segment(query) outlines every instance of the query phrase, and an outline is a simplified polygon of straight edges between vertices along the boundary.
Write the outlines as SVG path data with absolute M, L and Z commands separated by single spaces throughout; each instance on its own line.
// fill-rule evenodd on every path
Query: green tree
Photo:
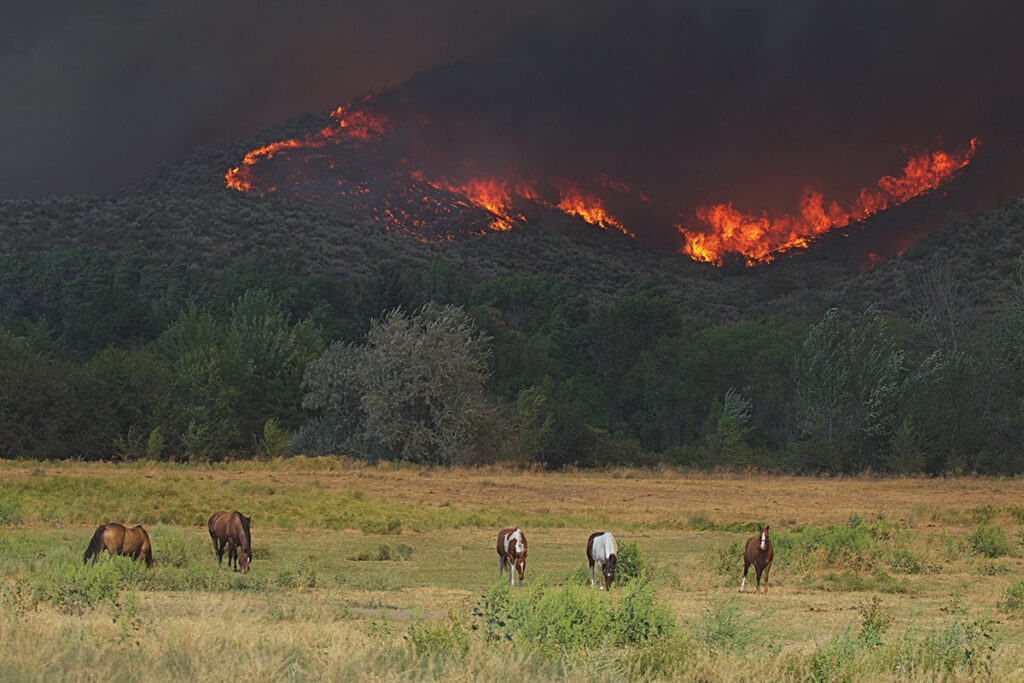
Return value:
M 793 373 L 796 392 L 797 422 L 803 432 L 815 432 L 821 435 L 826 442 L 831 442 L 838 437 L 845 424 L 849 423 L 852 398 L 850 388 L 853 371 L 850 365 L 848 340 L 850 332 L 849 325 L 840 320 L 837 309 L 828 309 L 822 320 L 810 330 L 794 362 Z
M 489 338 L 478 330 L 462 308 L 448 305 L 428 304 L 410 316 L 398 308 L 372 322 L 363 347 L 335 345 L 306 370 L 306 405 L 321 411 L 321 418 L 333 419 L 333 425 L 359 423 L 349 438 L 350 443 L 376 444 L 392 455 L 409 461 L 447 464 L 484 461 L 495 457 L 502 437 L 494 429 L 503 422 L 484 389 L 488 376 Z
M 111 457 L 118 428 L 110 398 L 103 383 L 87 372 L 72 364 L 35 351 L 27 340 L 0 329 L 0 458 L 58 459 L 62 458 L 103 459 Z
M 846 454 L 839 465 L 843 470 L 883 466 L 882 456 L 895 428 L 899 395 L 904 375 L 904 356 L 900 340 L 884 317 L 875 308 L 870 308 L 858 326 L 840 320 L 836 309 L 830 309 L 819 323 L 810 330 L 794 363 L 798 423 L 804 434 L 821 443 L 838 445 L 837 453 L 852 450 L 858 454 L 859 462 L 852 462 Z M 828 460 L 835 465 L 834 458 L 828 455 Z

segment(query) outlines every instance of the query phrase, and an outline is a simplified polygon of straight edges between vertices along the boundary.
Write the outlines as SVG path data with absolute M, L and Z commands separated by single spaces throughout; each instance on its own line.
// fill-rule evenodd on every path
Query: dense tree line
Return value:
M 308 272 L 292 254 L 255 249 L 213 271 L 161 260 L 137 244 L 119 251 L 85 248 L 0 254 L 0 457 L 221 459 L 300 452 L 447 464 L 507 460 L 553 467 L 667 463 L 697 467 L 759 468 L 806 472 L 1024 472 L 1024 269 L 1006 280 L 997 311 L 975 307 L 948 262 L 936 262 L 908 287 L 906 315 L 883 312 L 869 303 L 858 310 L 831 309 L 808 316 L 766 315 L 716 323 L 689 315 L 659 282 L 635 279 L 610 298 L 595 301 L 568 280 L 528 272 L 469 281 L 446 259 L 421 267 L 385 262 L 370 276 L 326 276 Z

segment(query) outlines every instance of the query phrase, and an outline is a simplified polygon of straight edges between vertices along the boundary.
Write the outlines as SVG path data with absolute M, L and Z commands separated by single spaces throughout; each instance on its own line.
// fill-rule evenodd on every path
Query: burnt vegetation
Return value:
M 452 242 L 422 242 L 369 225 L 354 225 L 306 203 L 223 189 L 223 169 L 264 138 L 196 153 L 116 195 L 0 201 L 0 458 L 219 459 L 310 452 L 443 463 L 509 460 L 552 467 L 666 463 L 703 468 L 757 468 L 793 471 L 1020 472 L 1024 469 L 1024 270 L 1024 205 L 1019 200 L 968 218 L 956 216 L 893 259 L 868 269 L 836 239 L 757 267 L 712 267 L 596 229 L 551 230 L 539 225 Z M 416 333 L 441 311 L 454 322 L 435 337 L 475 351 L 411 393 L 385 379 L 414 367 Z M 319 123 L 302 118 L 266 134 L 268 141 Z M 397 390 L 411 399 L 392 412 L 377 399 Z

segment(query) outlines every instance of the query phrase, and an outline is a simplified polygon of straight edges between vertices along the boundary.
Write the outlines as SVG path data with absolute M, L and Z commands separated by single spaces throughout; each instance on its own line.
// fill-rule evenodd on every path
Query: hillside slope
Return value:
M 664 286 L 690 314 L 712 321 L 766 313 L 816 315 L 832 304 L 853 312 L 872 302 L 885 310 L 904 311 L 906 290 L 920 273 L 938 263 L 947 263 L 965 292 L 987 310 L 1002 303 L 1007 281 L 1024 249 L 1024 204 L 1014 199 L 999 209 L 967 219 L 948 218 L 943 228 L 906 250 L 904 254 L 865 271 L 842 236 L 825 237 L 810 250 L 788 254 L 769 264 L 748 268 L 736 265 L 717 268 L 582 224 L 545 218 L 521 230 L 491 233 L 462 241 L 425 243 L 366 224 L 351 224 L 340 217 L 300 201 L 267 198 L 224 188 L 223 173 L 252 147 L 322 125 L 325 114 L 303 116 L 252 139 L 197 151 L 192 156 L 164 167 L 115 196 L 79 196 L 0 201 L 0 251 L 53 249 L 90 245 L 114 250 L 135 241 L 161 257 L 216 270 L 255 247 L 296 252 L 314 272 L 368 276 L 385 260 L 404 266 L 422 266 L 443 258 L 472 280 L 513 272 L 545 273 L 572 280 L 597 303 L 607 299 L 633 278 L 649 278 Z

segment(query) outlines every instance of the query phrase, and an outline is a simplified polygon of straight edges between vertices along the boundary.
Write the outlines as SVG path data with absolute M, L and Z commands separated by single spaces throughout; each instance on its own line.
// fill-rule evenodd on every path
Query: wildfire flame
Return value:
M 635 206 L 637 201 L 652 205 L 652 199 L 631 184 L 601 173 L 593 176 L 585 191 L 583 184 L 560 177 L 539 183 L 535 178 L 525 179 L 510 172 L 504 177 L 465 174 L 456 180 L 431 171 L 409 158 L 397 162 L 394 173 L 367 172 L 361 161 L 378 153 L 375 144 L 397 129 L 389 118 L 372 111 L 370 96 L 334 109 L 329 125 L 303 138 L 276 141 L 248 152 L 239 164 L 225 173 L 226 187 L 243 192 L 277 192 L 274 177 L 305 198 L 339 205 L 356 217 L 423 239 L 454 239 L 453 230 L 468 235 L 510 230 L 528 220 L 522 212 L 527 203 L 573 216 L 605 230 L 617 230 L 630 237 L 636 237 L 593 190 L 608 198 L 611 192 L 627 201 L 625 206 Z M 769 261 L 782 251 L 809 246 L 809 241 L 829 231 L 849 225 L 936 188 L 970 163 L 979 142 L 972 138 L 968 150 L 956 156 L 940 150 L 910 158 L 899 177 L 883 176 L 873 188 L 865 188 L 845 207 L 808 187 L 799 199 L 799 214 L 775 216 L 742 212 L 729 202 L 696 208 L 696 218 L 708 227 L 702 231 L 676 225 L 687 241 L 680 251 L 696 260 L 722 265 L 726 253 L 739 253 L 748 265 Z M 344 145 L 357 156 L 333 156 L 331 151 L 317 151 L 330 145 Z M 271 164 L 257 174 L 256 167 L 279 156 L 290 161 L 284 167 Z M 329 191 L 322 186 L 322 173 L 338 174 Z M 321 174 L 321 185 L 307 185 L 307 170 Z M 355 159 L 348 171 L 341 159 Z
M 529 201 L 551 209 L 557 209 L 604 229 L 614 227 L 631 236 L 619 220 L 611 216 L 597 197 L 585 193 L 575 184 L 563 183 L 559 188 L 559 200 L 553 203 L 543 199 L 535 181 L 477 177 L 461 183 L 430 176 L 423 169 L 413 169 L 409 175 L 413 180 L 454 195 L 470 206 L 488 212 L 492 217 L 488 225 L 490 230 L 505 231 L 527 221 L 524 215 L 513 208 L 516 201 Z M 343 106 L 330 113 L 337 125 L 328 126 L 303 139 L 288 139 L 268 144 L 247 153 L 239 166 L 230 169 L 225 175 L 225 184 L 229 188 L 244 192 L 256 191 L 259 186 L 252 173 L 258 164 L 288 152 L 321 148 L 328 145 L 356 141 L 369 141 L 383 136 L 393 128 L 386 118 L 352 106 Z M 397 207 L 365 207 L 386 228 L 418 235 L 418 221 Z M 633 192 L 648 200 L 628 184 L 602 175 L 599 183 L 621 192 Z M 347 187 L 339 178 L 337 192 L 341 195 L 352 193 L 366 194 L 370 191 L 364 186 Z M 423 195 L 422 203 L 436 207 L 438 199 Z M 277 189 L 273 185 L 259 188 L 270 193 Z M 441 238 L 451 239 L 450 233 Z
M 846 210 L 834 201 L 826 205 L 822 194 L 806 188 L 799 202 L 800 214 L 774 217 L 744 213 L 729 203 L 697 208 L 696 217 L 711 227 L 709 232 L 699 232 L 676 226 L 686 237 L 687 243 L 680 251 L 697 260 L 721 265 L 725 254 L 731 252 L 741 254 L 748 264 L 770 261 L 775 255 L 788 249 L 806 247 L 809 240 L 833 229 L 843 227 L 930 191 L 951 178 L 955 173 L 969 164 L 978 146 L 978 139 L 973 138 L 967 151 L 959 155 L 952 155 L 940 150 L 910 158 L 900 177 L 885 176 L 878 181 L 875 189 L 864 188 Z
M 385 133 L 389 127 L 388 121 L 363 110 L 355 110 L 343 104 L 329 115 L 337 122 L 337 126 L 327 126 L 316 133 L 301 140 L 291 139 L 274 142 L 246 153 L 239 166 L 229 169 L 225 175 L 225 183 L 228 188 L 246 192 L 256 191 L 256 187 L 252 177 L 252 168 L 261 161 L 271 159 L 280 153 L 289 150 L 324 147 L 331 142 L 337 142 L 345 138 L 367 140 Z

